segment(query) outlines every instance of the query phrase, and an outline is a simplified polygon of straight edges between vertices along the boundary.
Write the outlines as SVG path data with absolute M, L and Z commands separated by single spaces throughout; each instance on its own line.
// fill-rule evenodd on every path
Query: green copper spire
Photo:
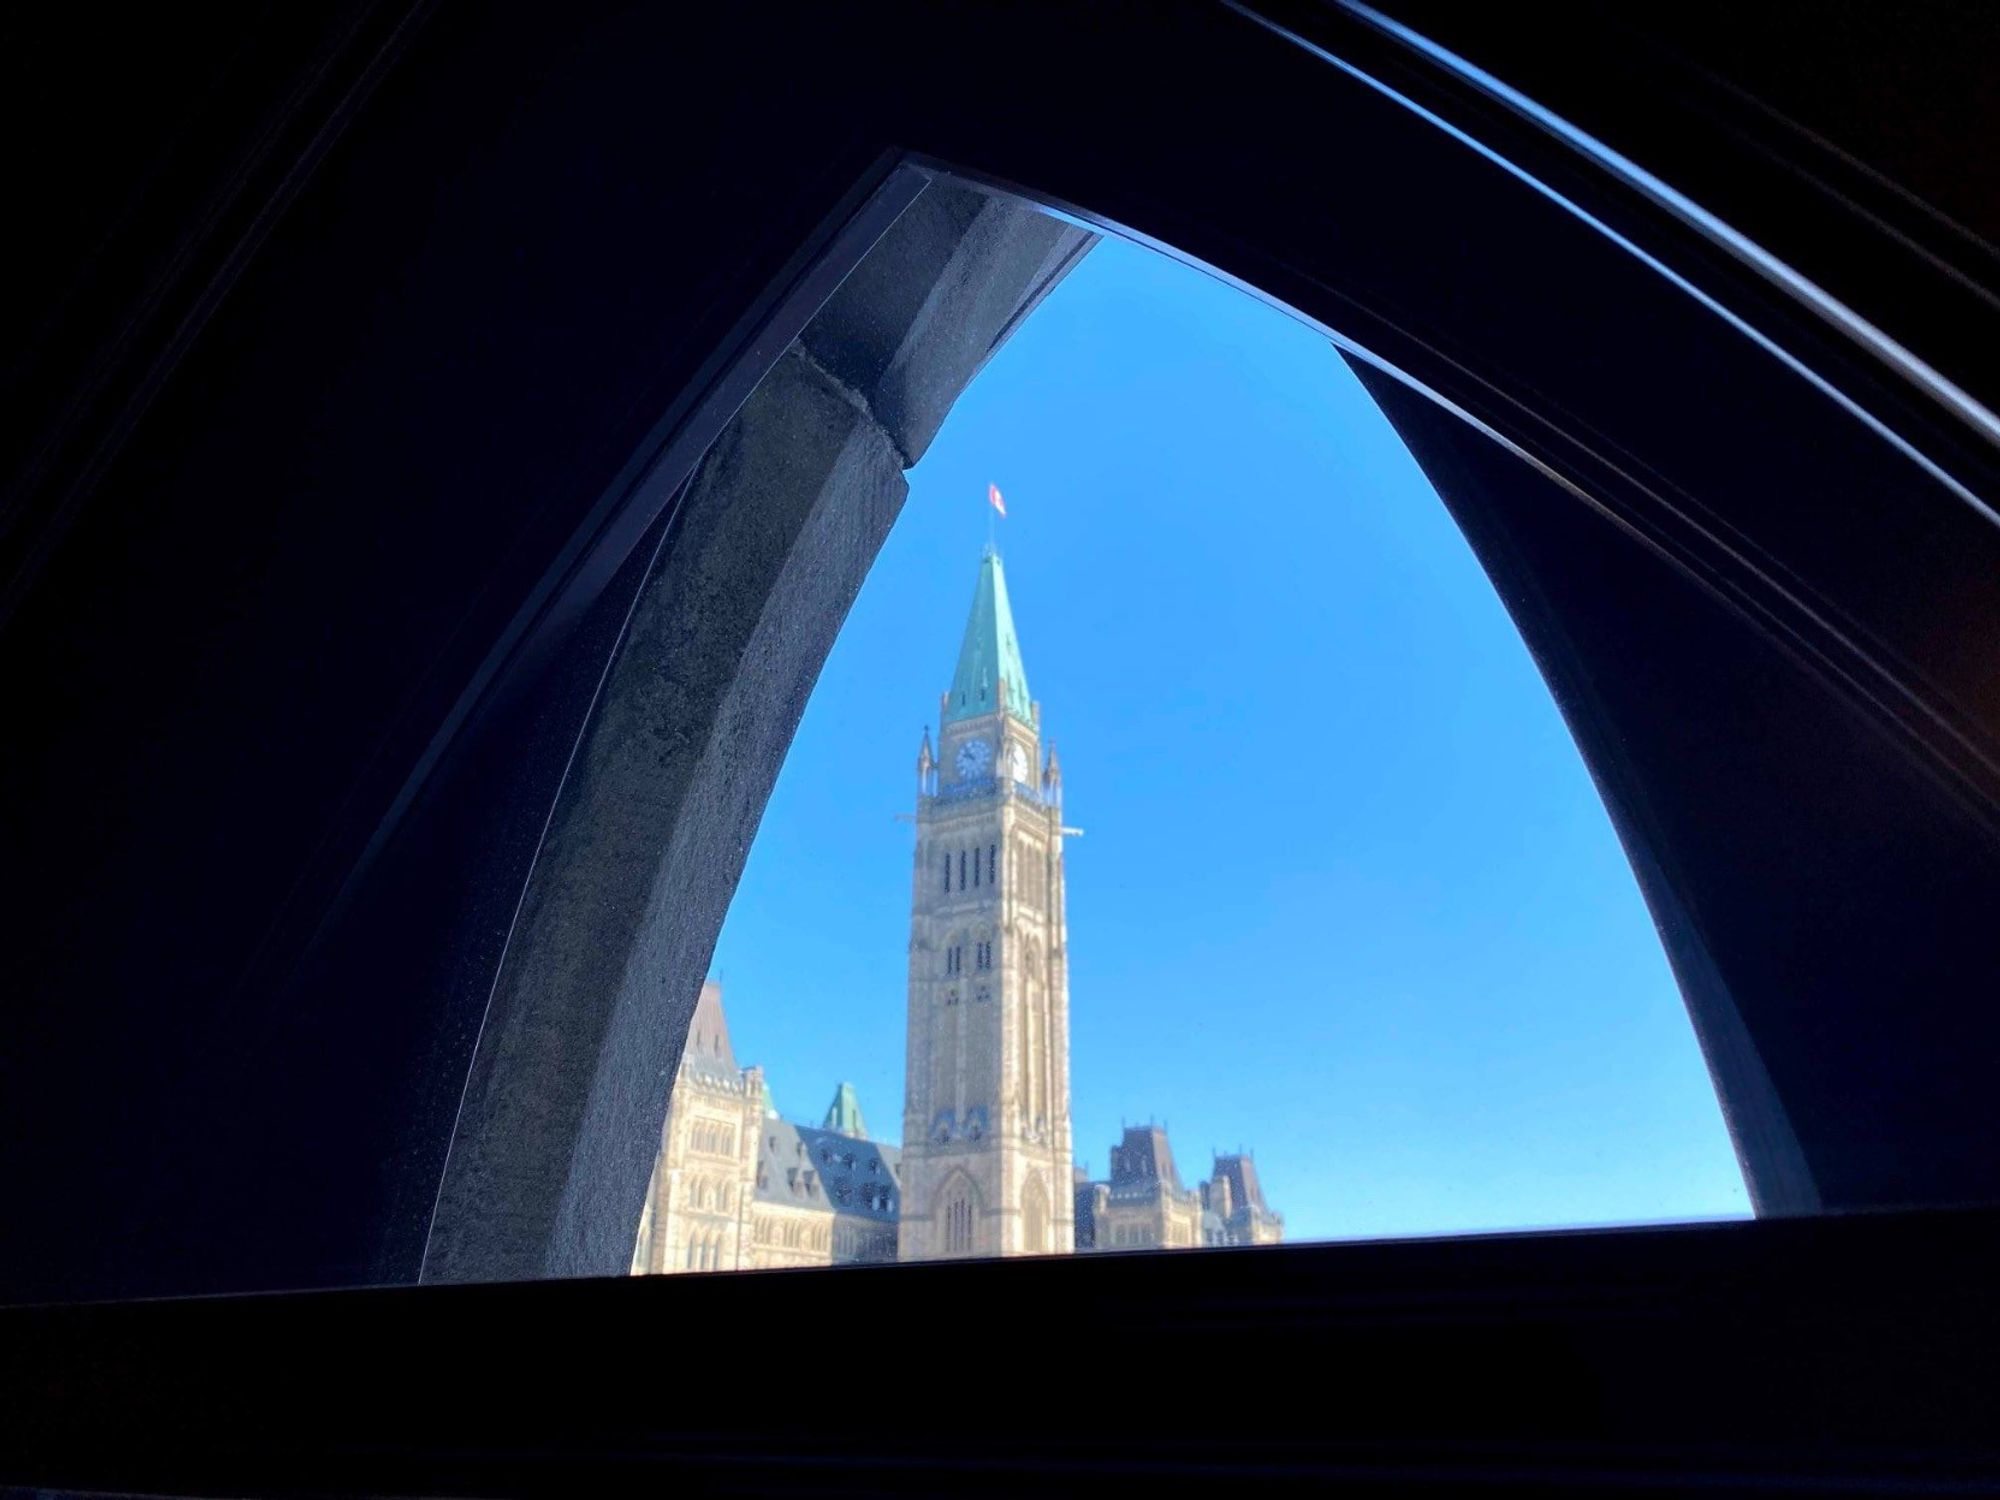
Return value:
M 843 1082 L 838 1085 L 835 1095 L 823 1121 L 822 1128 L 858 1139 L 866 1139 L 866 1131 L 856 1092 L 851 1083 Z
M 1003 709 L 1024 723 L 1032 723 L 1032 707 L 1000 559 L 991 549 L 982 558 L 976 591 L 942 720 L 946 724 Z

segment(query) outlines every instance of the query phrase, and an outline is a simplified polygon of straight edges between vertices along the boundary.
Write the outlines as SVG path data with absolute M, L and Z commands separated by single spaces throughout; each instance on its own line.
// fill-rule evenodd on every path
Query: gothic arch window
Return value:
M 952 890 L 951 876 L 951 853 L 947 849 L 943 856 L 943 892 L 948 895 Z
M 1041 1253 L 1049 1248 L 1049 1197 L 1039 1174 L 1031 1174 L 1026 1181 L 1023 1194 L 1023 1250 L 1032 1253 Z
M 973 1230 L 974 1214 L 972 1185 L 960 1174 L 949 1183 L 942 1199 L 940 1218 L 943 1252 L 948 1255 L 969 1254 L 973 1248 Z
M 958 874 L 959 886 L 961 890 L 966 888 L 966 853 L 962 848 L 958 853 Z

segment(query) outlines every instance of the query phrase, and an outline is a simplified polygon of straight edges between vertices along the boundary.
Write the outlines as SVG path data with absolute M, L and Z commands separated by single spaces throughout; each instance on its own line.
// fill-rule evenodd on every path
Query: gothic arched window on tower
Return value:
M 944 1204 L 941 1216 L 943 1229 L 943 1251 L 949 1255 L 969 1254 L 973 1247 L 973 1209 L 969 1189 L 962 1179 L 950 1192 Z
M 1049 1198 L 1039 1174 L 1029 1176 L 1023 1191 L 1023 1249 L 1029 1253 L 1039 1253 L 1048 1249 L 1049 1229 Z

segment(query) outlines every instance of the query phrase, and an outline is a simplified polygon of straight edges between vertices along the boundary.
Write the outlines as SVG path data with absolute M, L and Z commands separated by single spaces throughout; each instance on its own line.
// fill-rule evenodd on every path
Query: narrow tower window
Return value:
M 960 889 L 963 890 L 966 886 L 966 855 L 964 850 L 959 850 L 958 855 L 958 880 Z
M 972 1212 L 970 1202 L 962 1195 L 954 1198 L 947 1206 L 945 1217 L 945 1250 L 951 1254 L 964 1254 L 972 1249 Z

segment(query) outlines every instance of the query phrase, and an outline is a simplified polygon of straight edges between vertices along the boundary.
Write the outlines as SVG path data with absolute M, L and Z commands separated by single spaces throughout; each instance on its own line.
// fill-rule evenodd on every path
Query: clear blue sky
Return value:
M 1010 508 L 999 534 L 1030 685 L 1064 762 L 1068 819 L 1087 833 L 1068 844 L 1073 1098 L 1077 1156 L 1101 1173 L 1122 1121 L 1165 1120 L 1185 1180 L 1206 1176 L 1210 1148 L 1250 1147 L 1292 1238 L 1349 1237 L 1743 1215 L 1748 1202 L 1682 1002 L 1603 806 L 1519 637 L 1434 493 L 1387 424 L 1324 340 L 1243 294 L 1147 251 L 1109 241 L 1096 248 L 976 380 L 913 475 L 910 499 L 835 646 L 773 795 L 715 957 L 739 1059 L 764 1064 L 783 1112 L 816 1123 L 839 1079 L 854 1081 L 874 1135 L 900 1134 L 911 847 L 915 752 L 951 673 L 987 530 L 986 483 L 1000 484 Z

